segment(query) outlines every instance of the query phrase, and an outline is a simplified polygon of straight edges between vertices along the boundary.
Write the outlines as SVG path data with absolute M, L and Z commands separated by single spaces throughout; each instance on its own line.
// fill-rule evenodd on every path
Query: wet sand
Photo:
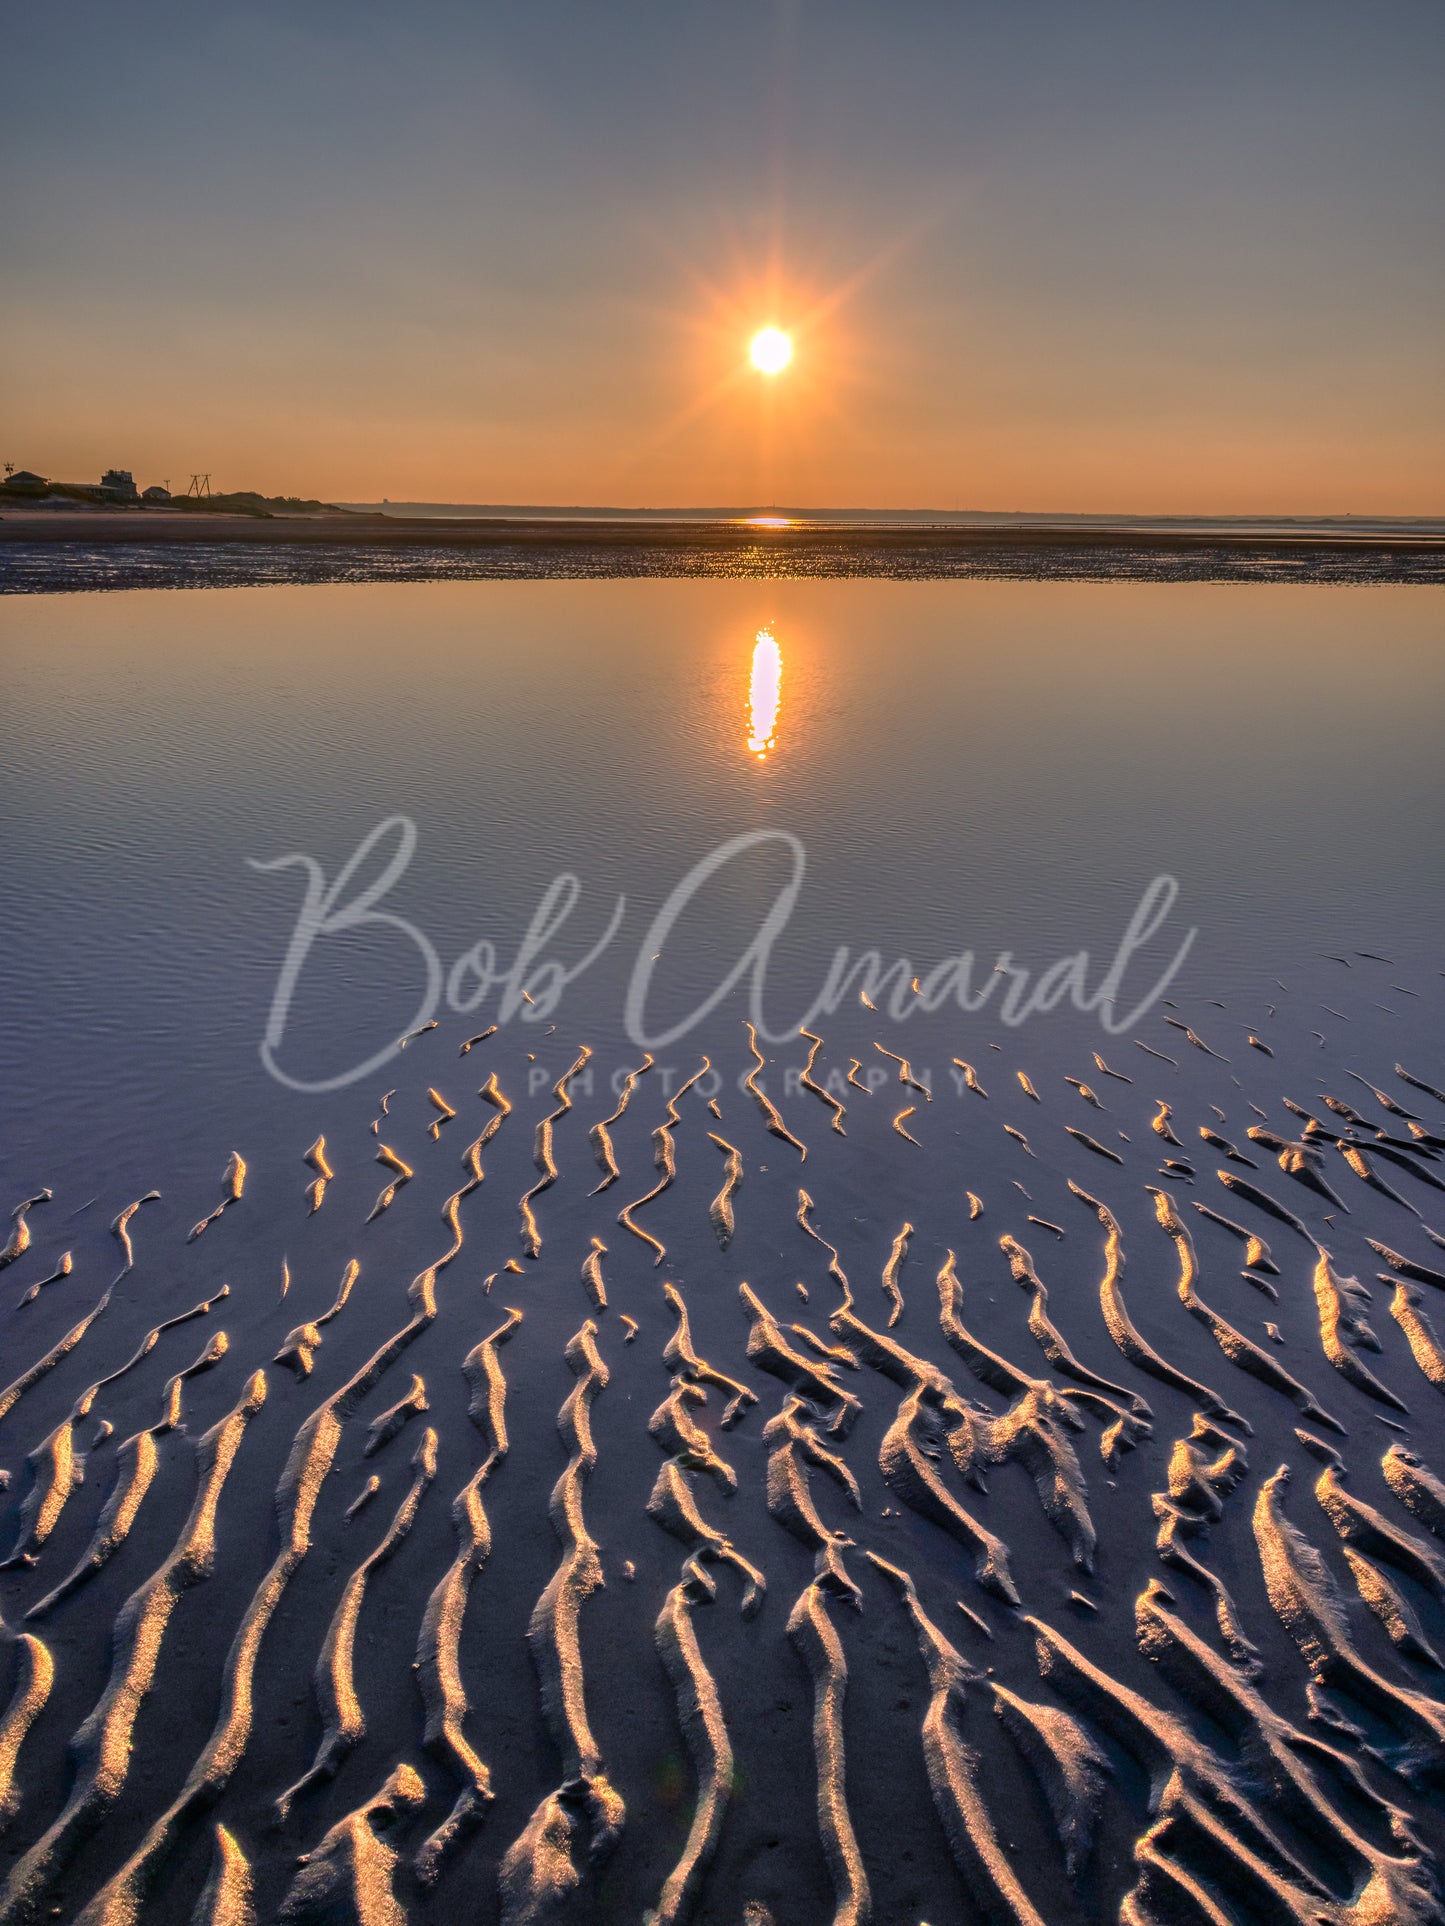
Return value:
M 1445 536 L 1406 530 L 1195 525 L 798 525 L 775 527 L 739 522 L 393 517 L 363 514 L 258 519 L 233 515 L 7 510 L 0 515 L 0 592 L 46 592 L 117 587 L 233 586 L 274 582 L 520 577 L 747 576 L 1017 577 L 1100 580 L 1438 582 L 1445 578 Z
M 1163 1006 L 1138 1031 L 1059 1066 L 1036 1038 L 1001 1032 L 937 1089 L 865 1008 L 775 1050 L 721 1015 L 679 1079 L 639 1057 L 593 1087 L 583 1038 L 547 1037 L 551 1079 L 529 1096 L 527 1038 L 449 1021 L 412 1036 L 376 1088 L 341 1094 L 295 1142 L 240 1143 L 205 1193 L 110 1199 L 43 1191 L 5 1201 L 0 1557 L 0 1923 L 569 1921 L 888 1922 L 1248 1921 L 1417 1926 L 1442 1918 L 1445 1736 L 1445 1085 L 1439 1069 L 1440 984 L 1360 952 L 1339 959 L 1330 1042 L 1316 1044 L 1317 998 L 1281 990 L 1269 1007 Z M 1380 995 L 1416 999 L 1396 1057 L 1341 1040 Z

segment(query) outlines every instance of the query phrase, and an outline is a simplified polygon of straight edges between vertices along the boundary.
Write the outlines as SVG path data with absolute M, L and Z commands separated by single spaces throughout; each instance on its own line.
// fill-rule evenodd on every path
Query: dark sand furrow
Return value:
M 366 1734 L 367 1725 L 357 1692 L 354 1667 L 354 1646 L 357 1627 L 371 1574 L 394 1555 L 413 1528 L 423 1497 L 436 1477 L 438 1442 L 436 1431 L 428 1427 L 412 1460 L 412 1482 L 382 1539 L 350 1574 L 334 1611 L 313 1673 L 313 1691 L 324 1727 L 312 1767 L 276 1799 L 277 1822 L 284 1823 L 296 1798 L 315 1784 L 331 1779 Z
M 1059 1708 L 1025 1700 L 993 1681 L 991 1685 L 995 1714 L 1038 1780 L 1046 1798 L 1057 1837 L 1064 1850 L 1066 1875 L 1073 1881 L 1091 1858 L 1097 1821 L 1111 1767 L 1082 1724 Z
M 910 1574 L 868 1551 L 867 1558 L 892 1581 L 913 1624 L 929 1684 L 930 1700 L 921 1726 L 924 1762 L 935 1807 L 953 1858 L 971 1894 L 987 1917 L 1021 1926 L 1046 1926 L 1045 1918 L 1032 1904 L 1013 1870 L 983 1794 L 981 1757 L 964 1739 L 960 1728 L 967 1684 L 978 1678 L 922 1609 Z
M 214 1566 L 216 1510 L 224 1486 L 249 1423 L 265 1401 L 265 1374 L 257 1372 L 248 1380 L 238 1404 L 200 1439 L 197 1448 L 197 1489 L 191 1512 L 171 1553 L 153 1575 L 125 1602 L 114 1624 L 111 1673 L 105 1691 L 70 1742 L 76 1777 L 62 1812 L 14 1866 L 0 1899 L 0 1923 L 13 1926 L 36 1916 L 46 1890 L 119 1799 L 130 1772 L 133 1731 L 141 1706 L 156 1680 L 165 1632 L 182 1592 L 209 1577 Z
M 1029 1328 L 1053 1368 L 1061 1374 L 1110 1398 L 1122 1400 L 1138 1418 L 1152 1418 L 1152 1409 L 1143 1397 L 1095 1373 L 1078 1360 L 1048 1314 L 1049 1292 L 1036 1272 L 1030 1252 L 1006 1232 L 1000 1239 L 1000 1246 L 1008 1259 L 1012 1276 L 1030 1295 Z
M 1369 1749 L 1408 1779 L 1438 1779 L 1445 1774 L 1445 1705 L 1417 1691 L 1395 1686 L 1361 1659 L 1353 1644 L 1340 1595 L 1317 1549 L 1283 1516 L 1283 1494 L 1292 1474 L 1284 1464 L 1262 1487 L 1254 1512 L 1254 1529 L 1266 1590 L 1275 1613 L 1302 1655 L 1311 1675 L 1310 1700 L 1314 1716 L 1339 1726 L 1341 1717 L 1321 1695 L 1327 1687 L 1344 1693 L 1403 1734 L 1405 1744 Z
M 843 1386 L 831 1364 L 809 1360 L 788 1343 L 779 1325 L 746 1282 L 738 1287 L 741 1300 L 752 1321 L 745 1353 L 751 1362 L 795 1391 L 820 1416 L 825 1416 L 828 1430 L 836 1436 L 845 1437 L 861 1407 L 860 1401 Z
M 234 1636 L 225 1660 L 220 1706 L 213 1730 L 176 1798 L 147 1831 L 137 1848 L 79 1915 L 75 1926 L 141 1926 L 150 1886 L 185 1829 L 220 1798 L 248 1746 L 255 1721 L 254 1678 L 264 1634 L 290 1582 L 311 1547 L 311 1525 L 322 1484 L 332 1468 L 344 1425 L 364 1397 L 436 1316 L 435 1274 L 425 1270 L 414 1279 L 407 1293 L 414 1314 L 374 1352 L 371 1358 L 302 1422 L 277 1485 L 275 1505 L 281 1543 L 277 1556 L 254 1592 Z
M 1302 1221 L 1285 1206 L 1247 1180 L 1229 1172 L 1217 1171 L 1218 1180 L 1230 1191 L 1294 1230 L 1309 1243 L 1314 1244 L 1314 1238 Z
M 1265 1126 L 1252 1124 L 1247 1133 L 1251 1141 L 1275 1152 L 1277 1164 L 1281 1171 L 1331 1204 L 1334 1209 L 1349 1214 L 1348 1207 L 1324 1177 L 1325 1159 L 1317 1143 L 1311 1141 L 1309 1130 L 1301 1140 L 1290 1140 Z
M 736 1489 L 737 1479 L 732 1467 L 718 1455 L 707 1434 L 693 1419 L 687 1408 L 689 1403 L 705 1405 L 708 1400 L 706 1391 L 701 1385 L 676 1377 L 668 1396 L 651 1415 L 648 1424 L 649 1433 L 669 1455 L 690 1470 L 717 1477 L 728 1490 Z
M 1445 1602 L 1445 1560 L 1427 1541 L 1390 1523 L 1380 1511 L 1345 1488 L 1346 1468 L 1341 1457 L 1329 1444 L 1298 1428 L 1295 1435 L 1310 1455 L 1324 1466 L 1314 1485 L 1314 1495 L 1342 1541 L 1387 1562 L 1404 1573 L 1441 1602 Z
M 230 1347 L 226 1332 L 218 1332 L 210 1339 L 194 1363 L 170 1377 L 163 1391 L 161 1416 L 155 1424 L 129 1437 L 117 1448 L 114 1480 L 88 1547 L 66 1578 L 25 1613 L 28 1620 L 43 1616 L 99 1572 L 127 1539 L 160 1463 L 155 1439 L 180 1425 L 183 1382 L 219 1363 Z
M 832 1329 L 849 1337 L 858 1356 L 904 1388 L 905 1394 L 880 1446 L 879 1466 L 886 1485 L 908 1508 L 946 1532 L 973 1555 L 975 1579 L 982 1588 L 1014 1605 L 1019 1598 L 1010 1571 L 1008 1546 L 974 1517 L 950 1491 L 936 1465 L 946 1446 L 962 1474 L 978 1481 L 976 1466 L 993 1460 L 988 1419 L 968 1405 L 944 1373 L 882 1334 L 869 1329 L 845 1306 L 831 1318 Z
M 1418 1142 L 1407 1148 L 1400 1142 L 1388 1139 L 1383 1132 L 1377 1132 L 1367 1141 L 1370 1154 L 1384 1159 L 1427 1187 L 1445 1193 L 1445 1183 L 1419 1160 L 1420 1154 Z M 1429 1156 L 1438 1154 L 1430 1150 Z
M 1118 1165 L 1123 1165 L 1124 1159 L 1120 1154 L 1099 1142 L 1087 1133 L 1073 1126 L 1065 1125 L 1066 1133 L 1091 1151 Z
M 894 1239 L 882 1273 L 881 1287 L 891 1306 L 888 1322 L 891 1329 L 898 1322 L 904 1308 L 903 1299 L 898 1279 L 907 1255 L 909 1243 L 914 1227 L 906 1221 Z
M 1287 1397 L 1302 1414 L 1345 1436 L 1345 1427 L 1320 1406 L 1311 1392 L 1199 1297 L 1194 1287 L 1198 1269 L 1192 1238 L 1168 1194 L 1148 1185 L 1155 1202 L 1156 1220 L 1174 1243 L 1181 1263 L 1177 1293 L 1187 1312 L 1207 1329 L 1223 1353 L 1236 1367 Z
M 831 1112 L 831 1127 L 838 1135 L 846 1135 L 843 1125 L 843 1118 L 846 1113 L 845 1105 L 814 1079 L 812 1071 L 823 1040 L 820 1036 L 803 1029 L 800 1033 L 811 1045 L 807 1060 L 800 1077 L 801 1086 L 817 1097 Z
M 861 1592 L 846 1570 L 841 1554 L 855 1543 L 850 1536 L 827 1525 L 813 1500 L 807 1466 L 822 1470 L 842 1487 L 855 1509 L 861 1510 L 861 1495 L 852 1473 L 839 1455 L 828 1450 L 804 1415 L 807 1408 L 798 1397 L 790 1395 L 763 1430 L 763 1440 L 769 1447 L 766 1476 L 766 1503 L 770 1516 L 815 1555 L 815 1574 L 838 1596 L 847 1599 L 861 1610 Z
M 215 1209 L 195 1224 L 188 1234 L 187 1242 L 198 1239 L 208 1227 L 219 1219 L 231 1205 L 241 1200 L 247 1171 L 246 1163 L 238 1151 L 232 1151 L 222 1175 L 222 1199 Z
M 1244 1906 L 1246 1917 L 1283 1917 L 1301 1926 L 1348 1919 L 1347 1913 L 1327 1911 L 1331 1892 L 1302 1860 L 1263 1803 L 1237 1783 L 1220 1758 L 1194 1737 L 1186 1724 L 1097 1667 L 1047 1623 L 1028 1617 L 1024 1622 L 1035 1633 L 1040 1671 L 1049 1683 L 1131 1755 L 1151 1779 L 1150 1812 L 1160 1815 L 1134 1848 L 1140 1881 L 1125 1899 L 1119 1918 L 1131 1926 L 1157 1926 L 1177 1918 L 1227 1921 L 1239 1916 L 1209 1897 L 1210 1889 L 1221 1890 L 1226 1906 Z M 1157 1880 L 1162 1874 L 1173 1884 L 1196 1881 L 1203 1910 L 1179 1911 L 1175 1902 L 1161 1902 Z M 1201 1833 L 1208 1840 L 1209 1852 L 1200 1854 Z M 1416 1913 L 1421 1926 L 1429 1914 Z
M 817 1817 L 820 1839 L 834 1889 L 836 1903 L 831 1926 L 866 1926 L 871 1916 L 870 1888 L 853 1829 L 846 1793 L 843 1712 L 848 1673 L 842 1644 L 829 1616 L 824 1585 L 817 1579 L 802 1592 L 787 1622 L 788 1635 L 811 1675 L 814 1691 L 813 1743 L 817 1776 Z
M 725 1534 L 708 1524 L 701 1513 L 688 1474 L 691 1468 L 681 1456 L 668 1458 L 661 1467 L 645 1508 L 649 1516 L 662 1528 L 688 1548 L 688 1565 L 711 1563 L 726 1564 L 736 1571 L 744 1587 L 740 1611 L 745 1618 L 756 1615 L 766 1594 L 766 1581 L 762 1572 L 743 1557 Z
M 1445 1104 L 1445 1093 L 1428 1083 L 1415 1077 L 1398 1062 L 1394 1066 L 1395 1073 L 1404 1083 L 1430 1097 L 1441 1104 Z
M 1349 1566 L 1361 1599 L 1379 1621 L 1395 1648 L 1403 1654 L 1438 1671 L 1445 1670 L 1445 1664 L 1426 1639 L 1414 1610 L 1399 1589 L 1378 1565 L 1347 1543 L 1340 1548 Z
M 1322 1348 L 1330 1364 L 1351 1384 L 1379 1402 L 1405 1414 L 1408 1408 L 1401 1399 L 1369 1371 L 1350 1347 L 1358 1345 L 1378 1353 L 1382 1347 L 1368 1323 L 1354 1306 L 1369 1295 L 1354 1277 L 1341 1277 L 1334 1269 L 1329 1251 L 1317 1244 L 1317 1259 L 1312 1278 L 1317 1307 Z
M 464 1734 L 468 1702 L 460 1661 L 460 1642 L 470 1588 L 491 1553 L 491 1529 L 480 1494 L 509 1449 L 505 1418 L 506 1383 L 496 1348 L 508 1341 L 522 1320 L 522 1313 L 510 1309 L 503 1323 L 468 1354 L 464 1368 L 471 1390 L 469 1416 L 489 1447 L 483 1461 L 453 1501 L 451 1516 L 457 1543 L 456 1557 L 429 1597 L 420 1628 L 416 1657 L 417 1681 L 425 1709 L 424 1744 L 462 1786 L 449 1814 L 424 1842 L 416 1855 L 415 1870 L 423 1886 L 436 1883 L 447 1856 L 483 1819 L 492 1797 L 489 1768 Z
M 94 1322 L 109 1305 L 113 1284 L 89 1312 L 73 1326 L 55 1345 L 0 1392 L 0 1421 L 9 1414 L 29 1390 L 53 1369 L 81 1340 Z
M 806 1161 L 807 1147 L 786 1128 L 776 1107 L 757 1082 L 758 1073 L 765 1067 L 766 1059 L 757 1047 L 756 1031 L 752 1023 L 744 1019 L 744 1026 L 748 1033 L 750 1051 L 754 1059 L 753 1067 L 745 1080 L 744 1087 L 750 1092 L 762 1113 L 766 1127 L 771 1134 L 799 1149 L 801 1160 Z
M 1257 1162 L 1240 1151 L 1236 1145 L 1217 1131 L 1206 1125 L 1199 1125 L 1199 1134 L 1202 1140 L 1222 1155 L 1228 1160 L 1253 1169 L 1258 1169 Z
M 363 1449 L 363 1457 L 372 1456 L 400 1432 L 411 1417 L 425 1413 L 429 1408 L 424 1381 L 419 1374 L 414 1373 L 409 1387 L 403 1397 L 372 1421 L 368 1428 Z
M 709 1205 L 710 1220 L 721 1250 L 726 1250 L 735 1232 L 735 1210 L 732 1200 L 743 1179 L 743 1160 L 739 1150 L 716 1133 L 708 1132 L 709 1138 L 724 1154 L 726 1160 L 723 1186 Z
M 60 1519 L 67 1502 L 84 1477 L 84 1455 L 76 1450 L 75 1429 L 90 1414 L 101 1391 L 125 1377 L 152 1352 L 164 1332 L 204 1315 L 229 1295 L 229 1286 L 222 1286 L 218 1294 L 151 1328 L 130 1358 L 115 1370 L 88 1386 L 78 1397 L 65 1418 L 27 1455 L 32 1486 L 22 1507 L 16 1544 L 9 1556 L 0 1563 L 0 1570 L 16 1565 L 33 1566 Z M 164 1395 L 167 1406 L 179 1409 L 180 1377 L 170 1379 Z M 209 1345 L 194 1369 L 203 1369 L 224 1354 L 225 1340 L 222 1333 L 221 1350 L 212 1355 Z
M 1445 1290 L 1445 1273 L 1414 1260 L 1371 1238 L 1367 1238 L 1366 1242 L 1396 1273 L 1413 1281 L 1429 1284 L 1438 1289 Z
M 251 1866 L 241 1845 L 227 1827 L 218 1824 L 214 1827 L 211 1870 L 191 1918 L 191 1926 L 257 1926 Z
M 375 1795 L 330 1828 L 316 1847 L 306 1854 L 276 1916 L 279 1926 L 378 1926 L 407 1926 L 408 1916 L 393 1890 L 393 1877 L 400 1855 L 384 1836 L 423 1804 L 426 1786 L 414 1768 L 404 1762 L 396 1767 Z
M 48 1701 L 54 1678 L 54 1664 L 48 1648 L 32 1634 L 20 1634 L 14 1641 L 17 1657 L 15 1681 L 9 1702 L 0 1718 L 0 1832 L 10 1823 L 21 1804 L 21 1794 L 16 1775 L 18 1757 L 25 1738 Z
M 568 1085 L 570 1080 L 584 1068 L 592 1053 L 589 1046 L 582 1045 L 576 1058 L 554 1086 L 552 1095 L 558 1107 L 538 1122 L 534 1140 L 533 1162 L 539 1173 L 538 1182 L 529 1188 L 519 1200 L 524 1255 L 534 1260 L 541 1254 L 542 1242 L 531 1201 L 556 1183 L 558 1171 L 552 1149 L 554 1125 L 574 1107 Z
M 11 1212 L 12 1230 L 4 1246 L 0 1250 L 0 1270 L 7 1268 L 28 1251 L 33 1241 L 27 1214 L 41 1203 L 52 1201 L 53 1191 L 47 1187 L 19 1203 Z
M 1279 1267 L 1273 1260 L 1268 1243 L 1246 1227 L 1238 1224 L 1199 1201 L 1193 1200 L 1195 1210 L 1246 1244 L 1245 1267 L 1272 1276 L 1280 1275 Z
M 1211 1592 L 1220 1636 L 1235 1666 L 1251 1677 L 1262 1670 L 1256 1646 L 1246 1637 L 1232 1594 L 1222 1580 L 1188 1549 L 1184 1541 L 1202 1538 L 1223 1515 L 1223 1500 L 1247 1474 L 1247 1460 L 1244 1447 L 1196 1412 L 1190 1437 L 1175 1440 L 1169 1461 L 1166 1492 L 1151 1494 L 1151 1503 L 1159 1525 L 1155 1543 L 1162 1563 L 1182 1572 Z
M 1130 1448 L 1151 1430 L 1150 1424 L 1088 1390 L 1063 1393 L 1048 1379 L 1035 1378 L 982 1344 L 961 1319 L 962 1286 L 956 1274 L 954 1253 L 949 1251 L 939 1272 L 940 1322 L 945 1339 L 979 1379 L 1013 1401 L 1000 1418 L 972 1406 L 944 1435 L 948 1451 L 963 1477 L 983 1489 L 982 1469 L 1017 1459 L 1030 1476 L 1046 1515 L 1068 1545 L 1076 1564 L 1091 1570 L 1096 1539 L 1087 1504 L 1087 1488 L 1068 1432 L 1084 1429 L 1076 1403 L 1099 1404 L 1112 1423 L 1102 1445 L 1107 1463 L 1119 1448 Z
M 548 1501 L 550 1516 L 563 1551 L 561 1562 L 534 1609 L 526 1637 L 539 1678 L 543 1716 L 563 1763 L 562 1785 L 543 1800 L 501 1862 L 499 1881 L 503 1926 L 535 1926 L 554 1915 L 584 1880 L 583 1864 L 598 1867 L 616 1847 L 625 1817 L 625 1804 L 608 1779 L 587 1716 L 579 1623 L 582 1604 L 605 1584 L 597 1545 L 587 1531 L 582 1508 L 583 1490 L 598 1458 L 590 1427 L 590 1406 L 609 1381 L 609 1373 L 595 1347 L 596 1328 L 589 1319 L 567 1345 L 564 1356 L 577 1382 L 559 1412 L 558 1431 L 571 1456 Z
M 1097 1215 L 1106 1232 L 1105 1272 L 1099 1286 L 1101 1307 L 1106 1328 L 1122 1355 L 1142 1371 L 1188 1396 L 1207 1414 L 1250 1436 L 1252 1427 L 1211 1389 L 1174 1367 L 1149 1345 L 1129 1319 L 1121 1283 L 1125 1260 L 1120 1228 L 1110 1209 L 1069 1180 L 1069 1190 Z
M 733 1756 L 716 1682 L 702 1658 L 693 1621 L 695 1606 L 715 1600 L 717 1584 L 706 1567 L 710 1562 L 731 1565 L 743 1579 L 742 1616 L 751 1617 L 761 1606 L 766 1588 L 765 1576 L 738 1553 L 724 1534 L 705 1523 L 691 1488 L 689 1471 L 715 1471 L 730 1490 L 736 1486 L 736 1475 L 716 1455 L 699 1427 L 689 1427 L 701 1441 L 701 1453 L 686 1427 L 675 1432 L 655 1415 L 649 1428 L 669 1457 L 661 1468 L 646 1507 L 649 1516 L 688 1548 L 680 1580 L 667 1596 L 653 1631 L 657 1650 L 674 1689 L 680 1725 L 697 1778 L 697 1794 L 692 1821 L 681 1856 L 664 1883 L 656 1906 L 644 1914 L 644 1926 L 677 1926 L 692 1916 L 716 1849 L 733 1787 Z M 698 1382 L 674 1376 L 673 1400 L 681 1407 L 687 1395 L 706 1403 L 707 1393 Z M 664 1362 L 681 1361 L 675 1336 L 664 1349 Z
M 1370 1163 L 1368 1158 L 1358 1144 L 1341 1138 L 1337 1147 L 1345 1162 L 1356 1176 L 1370 1188 L 1418 1218 L 1420 1213 L 1416 1206 L 1382 1179 Z
M 55 1269 L 48 1275 L 29 1286 L 18 1302 L 17 1309 L 35 1301 L 46 1287 L 60 1281 L 71 1275 L 73 1268 L 73 1254 L 67 1250 L 58 1260 Z
M 613 1112 L 592 1127 L 589 1137 L 598 1166 L 603 1172 L 603 1179 L 590 1194 L 596 1195 L 608 1188 L 620 1175 L 609 1130 L 621 1120 L 627 1109 L 640 1077 L 653 1067 L 654 1060 L 650 1053 L 644 1053 L 643 1061 L 637 1068 L 626 1073 L 618 1102 Z
M 288 1333 L 273 1360 L 294 1370 L 301 1379 L 309 1376 L 314 1366 L 315 1353 L 322 1343 L 321 1327 L 335 1318 L 344 1307 L 359 1276 L 360 1266 L 358 1260 L 350 1259 L 345 1267 L 336 1295 L 328 1309 L 313 1320 L 295 1327 Z
M 1186 1698 L 1201 1709 L 1237 1745 L 1248 1776 L 1285 1820 L 1332 1860 L 1345 1856 L 1354 1900 L 1331 1915 L 1361 1926 L 1369 1920 L 1423 1924 L 1437 1917 L 1437 1867 L 1423 1850 L 1405 1811 L 1377 1794 L 1351 1756 L 1290 1724 L 1269 1706 L 1253 1683 L 1225 1665 L 1174 1611 L 1167 1590 L 1152 1581 L 1135 1603 L 1139 1649 Z M 1355 1806 L 1384 1822 L 1400 1852 L 1386 1853 L 1349 1820 L 1319 1782 L 1318 1771 L 1325 1771 Z
M 674 1284 L 663 1282 L 663 1295 L 678 1322 L 662 1353 L 663 1361 L 671 1372 L 694 1383 L 715 1386 L 729 1397 L 721 1419 L 723 1429 L 729 1429 L 749 1406 L 759 1401 L 750 1388 L 719 1371 L 697 1353 L 693 1344 L 686 1304 Z

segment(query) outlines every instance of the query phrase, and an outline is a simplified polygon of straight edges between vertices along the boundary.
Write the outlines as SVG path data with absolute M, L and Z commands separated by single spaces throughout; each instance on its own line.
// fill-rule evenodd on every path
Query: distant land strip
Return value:
M 541 517 L 407 518 L 351 513 L 257 518 L 142 511 L 33 511 L 0 515 L 0 593 L 51 592 L 109 587 L 228 586 L 277 582 L 615 576 L 872 576 L 917 579 L 963 576 L 1168 580 L 1438 583 L 1445 580 L 1445 534 L 1378 527 L 1167 524 L 994 523 L 989 525 L 717 522 Z

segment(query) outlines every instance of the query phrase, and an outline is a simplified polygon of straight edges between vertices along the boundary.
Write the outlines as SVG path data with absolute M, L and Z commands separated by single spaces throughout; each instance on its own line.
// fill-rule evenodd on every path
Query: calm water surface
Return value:
M 304 851 L 332 878 L 371 829 L 396 815 L 415 823 L 416 853 L 384 902 L 425 934 L 445 968 L 483 939 L 507 967 L 549 881 L 564 871 L 579 879 L 575 908 L 540 953 L 574 966 L 626 901 L 617 934 L 552 1014 L 560 1037 L 627 1054 L 622 997 L 652 915 L 683 877 L 722 842 L 748 831 L 790 832 L 803 845 L 806 878 L 767 975 L 767 1020 L 780 1035 L 813 1000 L 838 944 L 922 971 L 964 948 L 1038 969 L 1080 946 L 1107 957 L 1151 877 L 1175 876 L 1180 897 L 1153 950 L 1160 961 L 1196 926 L 1180 993 L 1255 1004 L 1275 978 L 1331 969 L 1319 953 L 1370 948 L 1433 975 L 1441 936 L 1439 739 L 1445 692 L 1438 591 L 1429 588 L 965 582 L 623 581 L 407 584 L 13 598 L 4 609 L 7 936 L 3 959 L 5 1163 L 13 1184 L 50 1180 L 56 1159 L 116 1159 L 145 1180 L 150 1153 L 207 1171 L 246 1125 L 295 1118 L 312 1100 L 271 1083 L 257 1052 L 306 881 L 299 865 L 262 873 L 250 863 Z M 318 942 L 300 975 L 279 1059 L 298 1080 L 324 1080 L 369 1057 L 411 1022 L 427 978 L 413 938 L 376 927 Z M 679 1021 L 728 974 L 783 884 L 791 862 L 781 838 L 755 846 L 699 891 L 659 957 L 647 1010 L 656 1029 Z M 775 637 L 781 668 L 769 749 L 750 752 L 750 681 L 759 630 Z M 952 1011 L 903 1034 L 966 1050 L 986 1020 Z M 1069 1011 L 1033 1021 L 1043 1051 L 1054 1033 L 1101 1041 L 1095 1020 Z M 477 1006 L 475 1028 L 495 1018 L 496 991 Z

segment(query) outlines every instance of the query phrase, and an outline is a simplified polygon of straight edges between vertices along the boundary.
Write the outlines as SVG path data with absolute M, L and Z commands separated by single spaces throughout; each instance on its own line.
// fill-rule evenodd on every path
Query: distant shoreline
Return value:
M 6 509 L 0 513 L 0 543 L 200 543 L 494 546 L 685 547 L 803 549 L 819 543 L 883 549 L 988 545 L 1157 548 L 1320 547 L 1445 554 L 1445 529 L 1441 525 L 1305 524 L 1087 522 L 792 522 L 780 525 L 760 521 L 519 516 L 422 517 L 344 513 L 263 518 L 225 514 L 174 514 L 161 510 Z
M 0 594 L 83 592 L 127 588 L 233 587 L 333 582 L 682 577 L 1097 580 L 1438 585 L 1445 583 L 1445 532 L 1115 525 L 802 524 L 518 518 L 422 519 L 345 514 L 255 517 L 142 511 L 30 511 L 0 516 Z

